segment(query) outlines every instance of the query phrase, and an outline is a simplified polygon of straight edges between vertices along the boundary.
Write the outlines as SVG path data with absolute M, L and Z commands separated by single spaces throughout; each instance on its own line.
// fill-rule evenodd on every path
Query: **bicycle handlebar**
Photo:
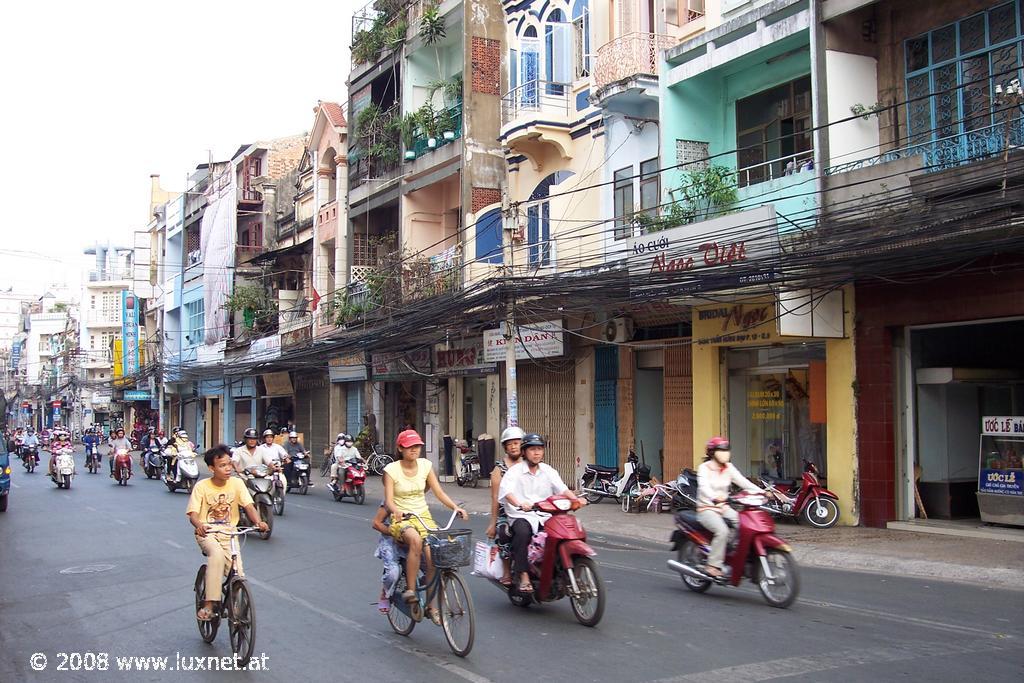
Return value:
M 216 533 L 231 536 L 242 536 L 254 531 L 259 531 L 259 527 L 241 527 L 234 530 L 217 529 L 213 528 L 207 530 L 207 533 Z
M 403 519 L 407 519 L 415 517 L 426 530 L 431 533 L 447 531 L 451 528 L 458 514 L 458 509 L 452 511 L 451 515 L 446 526 L 437 528 L 432 528 L 425 524 L 425 522 L 415 513 L 409 512 L 403 513 Z M 457 505 L 457 509 L 462 506 Z

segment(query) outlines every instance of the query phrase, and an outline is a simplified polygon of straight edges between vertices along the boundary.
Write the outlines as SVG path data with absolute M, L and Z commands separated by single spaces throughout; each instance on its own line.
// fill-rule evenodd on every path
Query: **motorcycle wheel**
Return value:
M 174 493 L 175 492 L 177 487 L 175 483 L 169 480 L 165 479 L 165 484 L 170 492 Z
M 204 642 L 211 643 L 215 638 L 219 627 L 220 617 L 220 609 L 216 608 L 212 619 L 208 621 L 202 621 L 197 618 L 197 624 L 200 635 Z M 198 570 L 194 585 L 195 599 L 195 607 L 196 613 L 202 607 L 205 601 L 205 582 L 206 566 L 204 563 Z
M 255 625 L 255 612 L 251 594 L 244 579 L 236 576 L 231 582 L 229 590 L 228 615 L 229 635 L 235 659 L 241 668 L 245 668 L 249 662 L 254 647 Z
M 596 488 L 596 474 L 592 474 L 588 483 L 586 474 L 580 481 L 580 488 L 584 491 L 582 495 L 589 502 L 587 503 L 595 504 L 601 501 L 603 497 L 601 494 L 586 492 L 586 488 Z
M 361 485 L 356 488 L 354 495 L 354 499 L 357 504 L 362 505 L 365 501 L 365 488 Z
M 390 601 L 390 606 L 387 615 L 389 623 L 394 631 L 398 634 L 404 636 L 408 636 L 414 628 L 416 623 L 407 613 L 401 610 L 405 605 L 399 605 L 402 593 L 406 590 L 407 583 L 404 571 L 395 585 Z
M 766 601 L 773 607 L 785 608 L 791 605 L 796 599 L 799 593 L 799 571 L 796 561 L 789 552 L 776 548 L 767 550 L 766 558 L 774 578 L 770 580 L 766 577 L 759 563 L 756 583 Z
M 260 503 L 258 506 L 258 510 L 261 520 L 267 524 L 268 528 L 267 532 L 259 532 L 259 537 L 264 540 L 271 538 L 273 523 L 273 515 L 270 510 L 268 505 L 265 503 Z
M 470 475 L 471 486 L 474 488 L 478 488 L 479 477 L 475 471 Z
M 274 509 L 274 514 L 279 516 L 283 515 L 284 509 L 284 500 L 283 496 L 275 496 L 273 505 Z
M 833 527 L 837 522 L 840 514 L 838 506 L 834 499 L 819 496 L 817 505 L 813 500 L 808 501 L 803 510 L 801 516 L 802 520 L 816 528 L 825 529 Z
M 577 585 L 582 593 L 590 593 L 579 597 L 570 595 L 571 606 L 575 616 L 582 625 L 590 627 L 596 626 L 602 618 L 605 605 L 605 589 L 598 573 L 596 564 L 592 558 L 586 557 L 577 557 L 573 559 L 574 565 L 572 570 L 575 575 Z
M 191 479 L 187 479 L 186 482 L 185 487 L 188 492 L 191 493 L 195 485 L 195 480 Z
M 532 602 L 531 594 L 527 594 L 521 593 L 514 589 L 514 587 L 510 587 L 508 591 L 508 596 L 511 603 L 519 607 L 528 608 Z
M 65 489 L 70 489 L 71 487 L 71 475 L 63 475 L 62 477 Z
M 691 567 L 697 567 L 701 565 L 703 561 L 700 550 L 696 544 L 687 539 L 677 551 L 677 561 Z M 681 577 L 685 586 L 694 592 L 701 593 L 705 592 L 710 588 L 713 583 L 709 580 L 701 580 L 683 574 Z
M 441 594 L 439 604 L 442 626 L 447 641 L 452 652 L 458 656 L 465 657 L 471 651 L 475 637 L 475 612 L 470 592 L 458 571 L 445 571 L 441 577 Z
M 299 493 L 302 495 L 307 495 L 308 491 L 308 482 L 306 478 L 302 476 L 301 480 L 301 484 L 299 488 Z
M 456 482 L 459 487 L 463 487 L 465 484 L 465 480 L 461 475 L 457 475 L 456 478 Z

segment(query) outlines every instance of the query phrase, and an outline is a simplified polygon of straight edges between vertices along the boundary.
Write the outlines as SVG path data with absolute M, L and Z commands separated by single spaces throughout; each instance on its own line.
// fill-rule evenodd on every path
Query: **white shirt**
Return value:
M 268 451 L 257 446 L 252 454 L 245 445 L 244 445 L 234 449 L 232 453 L 231 459 L 235 466 L 236 471 L 241 472 L 260 464 L 264 464 L 269 466 L 273 464 L 274 460 Z
M 343 464 L 349 460 L 356 459 L 361 460 L 361 456 L 359 450 L 353 446 L 349 447 L 344 445 L 343 443 L 339 443 L 334 447 L 333 456 L 337 464 Z
M 283 463 L 285 459 L 289 457 L 287 452 L 282 445 L 275 443 L 268 444 L 264 443 L 257 446 L 257 451 L 262 450 L 270 456 L 271 460 Z
M 730 462 L 723 467 L 711 459 L 702 463 L 698 468 L 697 472 L 698 488 L 697 492 L 698 502 L 698 510 L 715 509 L 724 503 L 715 502 L 724 500 L 728 497 L 730 486 L 734 484 L 739 487 L 749 492 L 762 492 L 759 488 L 743 476 Z
M 499 492 L 499 501 L 505 504 L 506 515 L 511 519 L 522 518 L 530 523 L 534 533 L 538 532 L 540 525 L 551 515 L 535 510 L 525 512 L 507 502 L 506 498 L 511 493 L 519 504 L 540 502 L 553 495 L 561 494 L 568 489 L 556 470 L 545 463 L 541 463 L 534 474 L 530 472 L 527 462 L 523 460 L 510 468 L 502 477 Z

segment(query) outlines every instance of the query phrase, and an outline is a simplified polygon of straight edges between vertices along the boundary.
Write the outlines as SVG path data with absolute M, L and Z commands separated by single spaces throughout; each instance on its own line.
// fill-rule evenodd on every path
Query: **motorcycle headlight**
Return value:
M 572 506 L 572 501 L 566 498 L 558 499 L 553 502 L 554 506 L 558 509 L 562 511 L 566 511 L 571 510 Z
M 11 474 L 11 469 L 9 466 L 4 469 L 4 474 L 9 475 Z

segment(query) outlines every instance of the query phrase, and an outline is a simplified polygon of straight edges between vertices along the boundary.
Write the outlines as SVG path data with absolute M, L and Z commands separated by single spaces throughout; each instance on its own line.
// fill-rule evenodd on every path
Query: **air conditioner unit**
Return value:
M 630 341 L 633 337 L 634 333 L 634 326 L 632 318 L 610 318 L 605 325 L 603 337 L 606 342 L 615 343 L 622 343 Z

